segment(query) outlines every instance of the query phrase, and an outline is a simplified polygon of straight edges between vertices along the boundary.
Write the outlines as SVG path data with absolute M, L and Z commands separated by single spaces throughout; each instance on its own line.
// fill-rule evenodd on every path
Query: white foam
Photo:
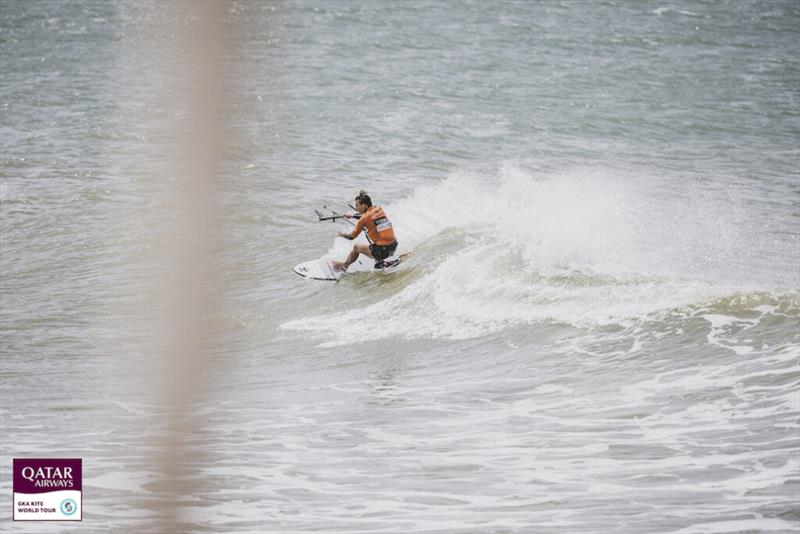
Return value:
M 707 534 L 729 532 L 758 531 L 773 531 L 790 532 L 796 530 L 796 524 L 785 520 L 774 518 L 765 518 L 762 517 L 754 519 L 743 519 L 700 523 L 681 529 L 675 532 L 682 534 Z
M 338 345 L 389 335 L 413 338 L 464 339 L 492 333 L 514 326 L 552 320 L 586 327 L 611 323 L 625 324 L 657 311 L 684 307 L 728 294 L 732 287 L 725 281 L 714 282 L 714 269 L 724 262 L 708 250 L 725 251 L 731 233 L 707 234 L 687 231 L 698 224 L 697 213 L 689 208 L 652 201 L 652 187 L 608 171 L 582 170 L 539 176 L 507 164 L 493 174 L 461 171 L 438 183 L 417 187 L 411 196 L 384 206 L 397 232 L 401 250 L 418 249 L 416 278 L 388 297 L 360 309 L 301 318 L 282 324 L 283 329 L 318 332 L 326 345 Z M 708 340 L 717 343 L 716 334 L 724 330 L 723 317 L 706 316 L 713 326 Z M 351 243 L 336 239 L 328 255 L 345 257 Z M 727 346 L 741 354 L 753 349 Z M 639 342 L 629 349 L 634 353 L 642 347 Z M 706 216 L 725 219 L 718 212 Z

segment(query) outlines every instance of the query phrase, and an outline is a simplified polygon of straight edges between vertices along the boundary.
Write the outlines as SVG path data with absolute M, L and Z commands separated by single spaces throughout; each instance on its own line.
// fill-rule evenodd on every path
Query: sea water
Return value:
M 230 2 L 224 20 L 235 29 L 224 51 L 227 91 L 222 164 L 215 177 L 216 226 L 225 238 L 213 263 L 213 347 L 196 358 L 216 362 L 189 410 L 184 446 L 188 486 L 178 505 L 182 529 L 193 532 L 791 532 L 800 528 L 800 10 L 794 1 L 665 2 L 387 2 L 379 1 Z M 178 218 L 181 189 L 165 164 L 182 144 L 172 125 L 189 113 L 176 103 L 192 88 L 175 32 L 194 23 L 192 2 L 0 2 L 0 232 L 1 465 L 8 470 L 13 457 L 83 457 L 84 521 L 79 525 L 54 524 L 52 530 L 152 530 L 164 475 L 156 466 L 171 407 L 152 320 L 162 303 L 151 294 L 153 277 L 181 278 L 160 260 L 173 254 L 166 230 Z M 351 244 L 335 237 L 343 225 L 317 222 L 313 209 L 344 210 L 361 188 L 383 206 L 408 257 L 397 272 L 348 276 L 337 283 L 308 281 L 291 272 L 292 265 L 324 255 L 346 255 Z M 11 523 L 10 499 L 1 499 L 3 530 L 39 532 L 52 525 Z M 0 477 L 3 495 L 11 493 L 10 476 Z M 204 240 L 204 233 L 188 231 L 182 239 Z

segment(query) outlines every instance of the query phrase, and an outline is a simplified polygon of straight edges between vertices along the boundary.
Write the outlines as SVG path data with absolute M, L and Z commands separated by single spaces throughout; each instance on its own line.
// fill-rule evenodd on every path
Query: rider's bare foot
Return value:
M 330 263 L 334 270 L 341 271 L 345 271 L 344 264 L 340 261 L 332 260 Z

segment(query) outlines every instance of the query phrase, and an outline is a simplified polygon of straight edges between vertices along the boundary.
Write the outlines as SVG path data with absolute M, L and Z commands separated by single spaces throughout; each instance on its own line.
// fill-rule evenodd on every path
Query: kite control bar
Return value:
M 314 210 L 318 217 L 319 222 L 320 221 L 334 221 L 341 218 L 345 218 L 344 215 L 340 215 L 333 212 L 334 214 L 330 216 L 326 216 L 322 214 L 319 210 Z
M 355 224 L 349 218 L 344 215 L 340 214 L 333 210 L 331 210 L 332 215 L 328 216 L 325 215 L 318 210 L 314 209 L 319 221 L 329 221 L 334 222 L 339 219 L 344 219 L 351 223 L 351 224 Z M 356 214 L 350 217 L 356 219 L 360 218 L 360 214 Z M 327 207 L 323 205 L 323 209 L 327 209 Z

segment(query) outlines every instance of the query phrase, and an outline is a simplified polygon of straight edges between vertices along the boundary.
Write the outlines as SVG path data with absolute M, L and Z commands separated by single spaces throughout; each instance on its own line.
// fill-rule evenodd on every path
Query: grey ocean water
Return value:
M 221 301 L 213 316 L 215 346 L 197 358 L 216 362 L 195 405 L 186 444 L 190 490 L 179 503 L 186 532 L 798 532 L 800 519 L 800 8 L 795 1 L 363 2 L 231 2 L 226 12 L 235 34 L 225 53 L 229 91 L 225 154 L 216 189 L 225 244 L 215 274 Z M 2 1 L 0 5 L 0 276 L 0 432 L 0 524 L 5 531 L 151 531 L 162 475 L 154 461 L 165 429 L 164 375 L 157 361 L 151 279 L 172 253 L 163 234 L 173 220 L 176 186 L 165 162 L 181 146 L 171 125 L 188 117 L 179 103 L 189 79 L 174 28 L 193 24 L 193 3 Z M 334 238 L 339 225 L 314 221 L 313 208 L 343 209 L 359 189 L 367 189 L 393 220 L 402 250 L 415 252 L 397 273 L 356 275 L 334 284 L 307 281 L 292 273 L 291 265 L 323 255 L 344 256 L 349 245 Z M 85 520 L 80 524 L 11 523 L 11 457 L 83 457 Z

